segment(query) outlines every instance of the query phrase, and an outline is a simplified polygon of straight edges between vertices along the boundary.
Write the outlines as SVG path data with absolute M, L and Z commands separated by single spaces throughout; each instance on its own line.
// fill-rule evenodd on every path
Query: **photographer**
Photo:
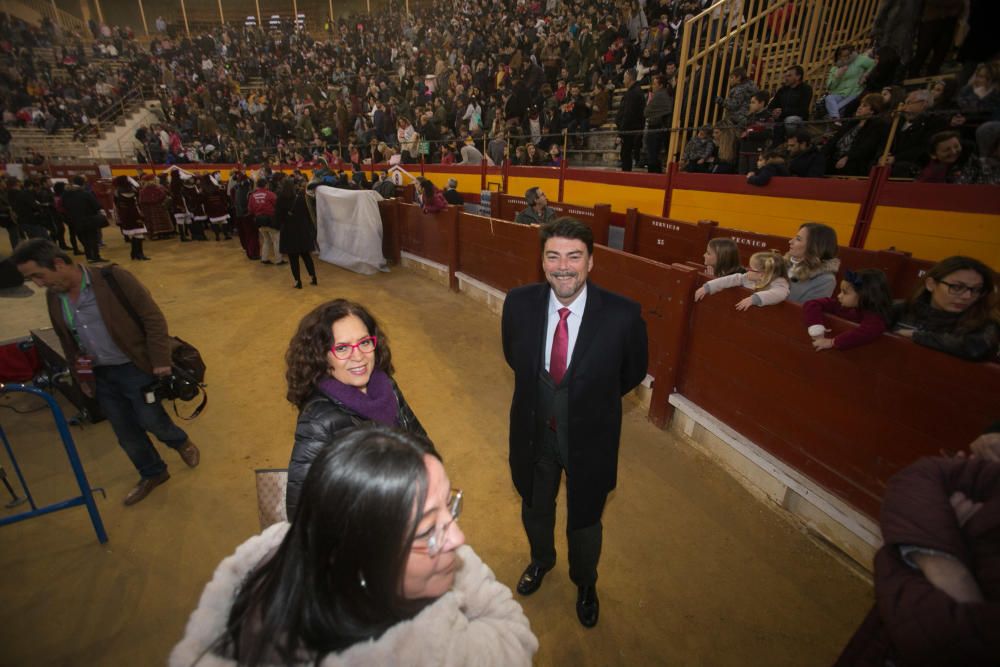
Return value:
M 142 477 L 124 499 L 125 506 L 137 503 L 170 477 L 167 467 L 148 437 L 147 431 L 175 450 L 189 467 L 197 467 L 200 457 L 199 450 L 183 430 L 174 424 L 154 395 L 159 380 L 171 377 L 171 352 L 166 319 L 148 291 L 132 274 L 118 266 L 107 267 L 142 324 L 142 328 L 133 319 L 101 271 L 74 263 L 71 257 L 50 241 L 37 239 L 19 245 L 12 257 L 21 273 L 40 287 L 46 287 L 49 316 L 66 355 L 67 362 L 85 395 L 95 396 L 112 426 L 120 444 Z

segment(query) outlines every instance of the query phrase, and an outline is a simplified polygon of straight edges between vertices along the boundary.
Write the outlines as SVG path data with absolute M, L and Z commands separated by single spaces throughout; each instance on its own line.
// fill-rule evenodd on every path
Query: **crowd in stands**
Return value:
M 50 21 L 34 28 L 17 21 L 0 21 L 6 65 L 0 80 L 5 125 L 36 125 L 52 131 L 60 127 L 85 127 L 130 86 L 140 85 L 161 95 L 163 118 L 136 131 L 136 160 L 155 163 L 276 161 L 305 168 L 321 155 L 332 168 L 360 167 L 367 161 L 395 163 L 494 164 L 561 165 L 564 130 L 575 148 L 583 146 L 587 132 L 612 122 L 620 136 L 622 170 L 630 171 L 634 163 L 660 173 L 675 103 L 678 53 L 686 19 L 710 5 L 708 0 L 543 3 L 506 0 L 467 0 L 458 4 L 439 2 L 415 8 L 411 15 L 385 13 L 345 17 L 327 25 L 322 37 L 291 29 L 267 30 L 225 24 L 188 38 L 158 19 L 150 44 L 140 48 L 128 30 L 92 24 L 93 45 L 88 50 L 78 38 L 61 36 Z M 906 73 L 937 75 L 950 52 L 928 46 L 926 35 L 915 50 L 899 47 L 909 29 L 911 42 L 921 35 L 926 15 L 896 16 L 887 28 L 883 15 L 897 3 L 887 2 L 876 24 L 876 47 L 862 52 L 848 45 L 838 49 L 822 90 L 812 90 L 798 64 L 788 68 L 778 91 L 760 91 L 752 61 L 731 69 L 727 95 L 716 100 L 720 124 L 696 130 L 679 157 L 684 171 L 753 174 L 751 182 L 762 186 L 773 176 L 864 175 L 881 160 L 897 104 L 905 98 L 900 125 L 888 158 L 895 176 L 946 182 L 996 182 L 1000 109 L 997 65 L 981 53 L 982 30 L 971 30 L 959 54 L 961 73 L 908 92 L 900 86 Z M 49 65 L 32 57 L 33 45 L 53 44 L 71 76 L 57 78 Z M 941 132 L 957 132 L 958 145 L 946 142 Z M 614 90 L 626 89 L 613 116 Z M 809 160 L 792 151 L 803 144 Z M 101 60 L 113 55 L 115 68 Z

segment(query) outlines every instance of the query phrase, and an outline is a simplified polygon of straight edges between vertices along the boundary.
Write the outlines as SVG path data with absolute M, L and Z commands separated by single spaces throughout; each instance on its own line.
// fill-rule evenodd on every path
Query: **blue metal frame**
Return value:
M 21 471 L 5 433 L 0 426 L 0 436 L 18 479 L 29 501 L 31 509 L 12 516 L 0 518 L 0 526 L 6 525 L 80 505 L 86 506 L 98 540 L 103 544 L 109 540 L 93 496 L 93 491 L 88 481 L 63 413 L 53 396 L 34 387 L 18 384 L 0 384 L 0 395 L 7 393 L 28 393 L 39 397 L 46 401 L 52 413 L 80 491 L 81 495 L 42 507 L 37 507 Z

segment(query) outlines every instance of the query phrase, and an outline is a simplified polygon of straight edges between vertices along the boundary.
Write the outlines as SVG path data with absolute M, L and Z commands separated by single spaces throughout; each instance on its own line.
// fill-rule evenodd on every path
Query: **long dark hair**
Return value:
M 292 338 L 285 356 L 286 363 L 287 401 L 301 409 L 318 384 L 328 373 L 327 353 L 333 342 L 332 325 L 346 316 L 355 315 L 362 321 L 370 335 L 377 337 L 377 346 L 375 352 L 375 368 L 391 376 L 394 371 L 392 364 L 388 336 L 368 310 L 360 304 L 343 299 L 337 299 L 316 307 L 300 321 L 298 329 Z
M 971 270 L 977 272 L 983 280 L 983 293 L 961 315 L 955 329 L 956 333 L 965 333 L 979 329 L 991 320 L 1000 323 L 1000 304 L 994 280 L 994 273 L 988 266 L 976 259 L 964 256 L 952 256 L 942 260 L 929 269 L 921 279 L 918 287 L 909 301 L 910 305 L 922 300 L 930 302 L 930 293 L 926 287 L 926 279 L 930 278 L 938 283 L 952 273 L 963 270 Z
M 320 451 L 306 475 L 296 516 L 278 549 L 249 575 L 235 596 L 224 634 L 213 649 L 236 660 L 242 665 L 255 666 L 278 658 L 285 664 L 303 662 L 303 652 L 318 664 L 325 654 L 341 651 L 356 643 L 376 639 L 396 623 L 413 617 L 432 600 L 409 600 L 403 597 L 402 581 L 420 515 L 413 509 L 423 507 L 429 490 L 424 455 L 439 457 L 428 439 L 372 424 L 349 430 Z
M 849 283 L 858 295 L 858 309 L 867 312 L 873 312 L 883 319 L 887 324 L 891 322 L 891 315 L 893 300 L 891 292 L 885 273 L 878 269 L 861 269 L 857 271 L 848 271 L 845 275 L 844 280 Z
M 716 265 L 714 269 L 714 277 L 723 277 L 731 274 L 743 272 L 743 268 L 740 263 L 739 251 L 737 245 L 733 239 L 729 238 L 714 238 L 709 241 L 708 245 L 716 255 Z

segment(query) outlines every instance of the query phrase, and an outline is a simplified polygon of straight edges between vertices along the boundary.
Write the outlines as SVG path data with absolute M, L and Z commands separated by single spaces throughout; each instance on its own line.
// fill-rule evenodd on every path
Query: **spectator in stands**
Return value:
M 759 158 L 757 164 L 757 170 L 748 172 L 746 178 L 748 184 L 761 187 L 767 185 L 773 177 L 778 176 L 786 177 L 790 175 L 786 162 L 785 157 L 782 152 L 776 149 L 770 149 L 762 154 Z
M 978 128 L 976 133 L 979 155 L 970 157 L 966 166 L 959 175 L 955 182 L 970 184 L 988 184 L 995 185 L 1000 184 L 1000 121 L 985 123 Z
M 738 158 L 737 151 L 736 133 L 733 127 L 727 125 L 714 128 L 712 132 L 712 138 L 715 149 L 707 161 L 710 163 L 709 172 L 716 174 L 735 174 L 737 169 L 737 162 Z
M 828 90 L 824 102 L 828 116 L 835 120 L 840 118 L 842 109 L 852 103 L 863 91 L 863 78 L 875 67 L 875 61 L 865 53 L 859 53 L 850 45 L 844 45 L 837 49 L 834 63 L 829 71 L 826 82 Z
M 779 303 L 788 298 L 789 292 L 785 260 L 776 251 L 765 251 L 752 254 L 746 273 L 736 273 L 710 280 L 696 290 L 694 300 L 699 301 L 706 296 L 731 287 L 741 286 L 755 291 L 752 295 L 737 302 L 735 308 L 739 311 L 746 311 L 752 306 L 762 307 Z
M 844 350 L 866 344 L 879 338 L 886 330 L 892 318 L 892 295 L 884 272 L 877 269 L 863 269 L 858 271 L 847 271 L 842 281 L 836 298 L 815 299 L 805 302 L 803 309 L 804 320 L 815 351 L 821 351 L 833 348 Z M 827 336 L 828 331 L 823 323 L 824 312 L 859 324 L 860 325 L 831 338 Z
M 457 192 L 457 180 L 453 178 L 448 180 L 447 185 L 443 193 L 443 195 L 448 204 L 460 206 L 464 206 L 464 199 L 461 194 Z
M 926 90 L 915 90 L 907 94 L 903 108 L 903 117 L 898 126 L 889 162 L 892 166 L 893 177 L 912 178 L 916 176 L 928 160 L 927 153 L 931 136 L 945 128 L 945 121 L 940 117 L 927 113 L 931 103 L 931 93 Z
M 737 273 L 745 273 L 745 269 L 741 267 L 738 248 L 735 242 L 729 238 L 716 238 L 709 241 L 703 256 L 707 275 L 714 277 L 723 277 Z
M 174 667 L 208 661 L 216 665 L 259 665 L 267 663 L 382 664 L 406 660 L 418 665 L 474 661 L 487 667 L 530 665 L 538 643 L 519 604 L 465 542 L 457 522 L 462 510 L 462 492 L 453 488 L 434 446 L 426 439 L 378 426 L 352 430 L 319 452 L 302 489 L 301 510 L 291 523 L 279 522 L 248 541 L 220 565 L 201 598 L 183 639 L 172 651 L 169 662 Z
M 746 119 L 746 125 L 742 128 L 739 145 L 739 159 L 738 172 L 744 174 L 754 168 L 758 158 L 772 138 L 772 129 L 771 114 L 766 108 L 769 98 L 768 92 L 758 91 L 751 96 Z
M 627 70 L 624 76 L 624 85 L 626 91 L 621 100 L 616 118 L 616 123 L 621 143 L 620 157 L 622 171 L 627 172 L 632 171 L 633 162 L 638 160 L 641 144 L 641 134 L 644 124 L 644 118 L 645 98 L 633 71 Z
M 905 88 L 897 85 L 883 87 L 880 92 L 885 104 L 884 108 L 888 111 L 894 112 L 899 108 L 900 104 L 903 104 L 907 95 Z
M 837 175 L 866 176 L 873 165 L 877 162 L 885 147 L 889 131 L 889 124 L 884 115 L 884 101 L 880 94 L 870 93 L 863 98 L 852 121 L 846 122 L 834 136 L 828 145 L 827 159 L 830 172 Z
M 901 80 L 901 61 L 897 51 L 892 45 L 880 45 L 874 52 L 874 67 L 862 77 L 865 93 L 881 93 L 885 88 L 896 86 Z M 887 108 L 895 109 L 898 104 Z
M 874 560 L 875 604 L 835 663 L 835 667 L 898 665 L 993 665 L 1000 654 L 1000 634 L 996 631 L 1000 608 L 1000 502 L 1000 464 L 992 450 L 980 445 L 978 456 L 923 458 L 895 474 L 887 483 L 880 513 L 880 525 L 883 543 Z
M 729 77 L 729 91 L 726 98 L 718 97 L 715 102 L 724 108 L 723 119 L 733 126 L 742 127 L 746 125 L 751 97 L 760 91 L 754 81 L 748 78 L 746 69 L 742 67 L 735 67 Z
M 811 136 L 809 132 L 804 130 L 799 130 L 789 136 L 786 142 L 786 149 L 788 156 L 788 169 L 791 176 L 811 178 L 820 178 L 824 176 L 826 157 L 816 148 L 811 145 Z
M 20 231 L 16 220 L 13 215 L 10 200 L 10 194 L 12 186 L 13 177 L 0 177 L 0 227 L 3 227 L 7 232 L 12 251 L 21 240 Z
M 927 0 L 924 4 L 917 35 L 917 46 L 915 54 L 909 64 L 909 74 L 912 79 L 923 75 L 934 76 L 938 74 L 945 59 L 952 48 L 959 20 L 965 9 L 965 3 L 960 0 Z M 923 72 L 926 63 L 927 69 Z
M 644 115 L 646 124 L 645 141 L 647 164 L 647 172 L 652 173 L 662 173 L 663 167 L 661 157 L 669 135 L 668 130 L 671 124 L 674 101 L 662 75 L 654 75 L 651 80 L 651 96 L 644 109 Z
M 418 196 L 424 213 L 436 213 L 447 209 L 449 204 L 439 189 L 427 178 L 419 178 Z
M 795 65 L 786 69 L 783 79 L 783 84 L 775 93 L 768 106 L 774 120 L 783 123 L 775 128 L 776 139 L 784 140 L 784 131 L 794 131 L 805 121 L 809 119 L 812 94 L 812 87 L 803 82 L 804 70 L 800 65 Z
M 957 104 L 967 122 L 979 123 L 991 120 L 1000 120 L 1000 86 L 998 86 L 998 66 L 994 64 L 980 64 L 976 69 L 972 80 L 958 92 Z
M 541 225 L 550 222 L 556 218 L 556 213 L 552 208 L 548 207 L 548 201 L 546 196 L 540 187 L 531 187 L 525 193 L 525 199 L 528 205 L 526 208 L 519 212 L 515 218 L 515 222 L 528 225 L 533 224 Z
M 964 166 L 963 149 L 959 133 L 951 129 L 934 135 L 930 141 L 930 160 L 915 180 L 919 182 L 950 183 L 956 182 Z
M 394 371 L 388 337 L 371 313 L 360 304 L 338 298 L 318 306 L 302 319 L 286 353 L 287 400 L 299 409 L 294 444 L 290 459 L 286 498 L 287 516 L 294 521 L 300 492 L 313 459 L 344 430 L 369 422 L 400 429 L 408 433 L 426 437 L 426 432 L 410 408 L 393 378 Z
M 971 361 L 995 361 L 1000 341 L 1000 307 L 992 270 L 980 261 L 969 257 L 953 256 L 940 261 L 925 274 L 921 284 L 909 301 L 895 305 L 893 311 L 894 332 L 919 344 Z
M 482 153 L 477 149 L 473 138 L 470 136 L 465 139 L 463 147 L 460 151 L 461 159 L 460 165 L 467 166 L 477 166 L 482 164 L 484 158 Z
M 702 173 L 708 172 L 711 167 L 710 159 L 715 151 L 715 145 L 710 136 L 711 130 L 710 126 L 704 126 L 698 130 L 694 136 L 687 141 L 682 156 L 680 171 Z
M 789 251 L 785 257 L 788 264 L 788 274 L 791 284 L 788 300 L 797 303 L 803 303 L 812 299 L 832 297 L 836 283 L 836 274 L 840 267 L 840 260 L 836 257 L 838 250 L 836 230 L 826 225 L 814 222 L 807 222 L 802 225 L 795 236 L 789 240 Z

